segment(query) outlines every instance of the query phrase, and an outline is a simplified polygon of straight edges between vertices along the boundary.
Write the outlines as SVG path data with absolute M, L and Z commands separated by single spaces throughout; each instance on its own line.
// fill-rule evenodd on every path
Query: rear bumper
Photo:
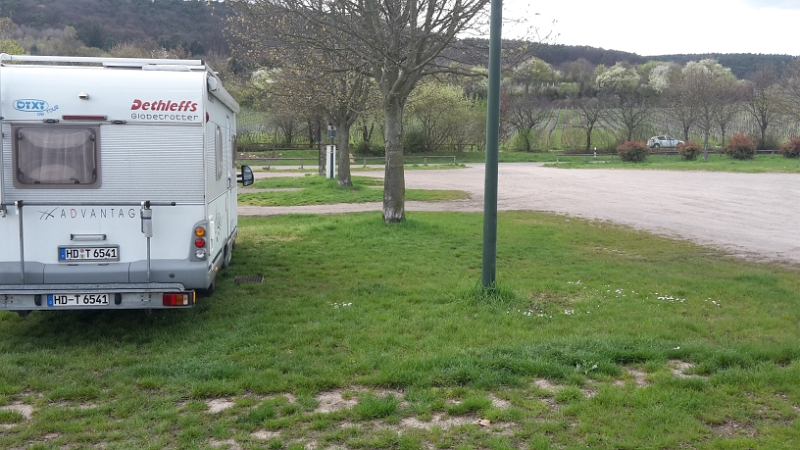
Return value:
M 21 274 L 21 265 L 17 262 L 0 262 L 0 285 L 22 286 L 63 285 L 73 285 L 77 284 L 90 285 L 100 283 L 104 285 L 134 285 L 139 286 L 156 283 L 171 284 L 180 284 L 189 289 L 206 289 L 214 279 L 220 260 L 210 264 L 206 261 L 172 260 L 151 260 L 149 275 L 147 261 L 140 261 L 102 264 L 96 263 L 68 264 L 45 264 L 26 260 L 24 283 Z
M 195 305 L 196 296 L 194 291 L 185 289 L 184 285 L 180 283 L 129 283 L 121 284 L 112 283 L 108 284 L 50 284 L 28 285 L 0 285 L 0 310 L 17 311 L 48 310 L 119 309 L 159 309 L 190 308 Z M 55 294 L 109 294 L 107 305 L 55 306 L 48 306 L 48 295 Z M 187 294 L 187 304 L 179 306 L 163 306 L 163 294 Z

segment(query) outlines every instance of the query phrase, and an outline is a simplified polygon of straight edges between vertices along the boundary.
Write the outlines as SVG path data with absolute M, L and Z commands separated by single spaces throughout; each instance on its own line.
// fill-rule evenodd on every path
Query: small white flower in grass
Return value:
M 682 347 L 678 346 L 673 349 L 675 350 L 680 350 L 681 348 Z

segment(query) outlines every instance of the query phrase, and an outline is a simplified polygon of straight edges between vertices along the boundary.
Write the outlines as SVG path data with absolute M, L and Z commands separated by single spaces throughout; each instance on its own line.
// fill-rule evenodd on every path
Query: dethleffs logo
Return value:
M 43 113 L 49 108 L 49 104 L 45 101 L 37 99 L 19 99 L 13 101 L 14 109 L 23 112 L 32 112 Z
M 144 102 L 138 99 L 134 99 L 130 110 L 155 111 L 189 112 L 196 112 L 198 104 L 196 102 L 188 101 L 182 101 L 178 102 L 159 100 L 151 102 Z

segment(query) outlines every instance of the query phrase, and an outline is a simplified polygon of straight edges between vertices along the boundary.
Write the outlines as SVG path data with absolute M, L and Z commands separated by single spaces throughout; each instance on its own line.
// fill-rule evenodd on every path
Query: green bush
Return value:
M 355 146 L 353 154 L 361 156 L 367 156 L 371 154 L 372 150 L 370 143 L 367 141 L 361 141 Z
M 800 157 L 800 137 L 792 137 L 789 141 L 781 145 L 780 149 L 782 154 L 787 158 L 796 158 Z
M 702 146 L 695 142 L 689 141 L 690 142 L 682 143 L 677 145 L 676 149 L 682 160 L 695 160 L 702 151 Z
M 621 160 L 628 162 L 644 162 L 650 153 L 650 150 L 644 142 L 636 141 L 627 141 L 622 144 L 618 145 L 616 150 Z
M 404 151 L 407 153 L 424 153 L 427 149 L 427 143 L 424 135 L 421 131 L 412 129 L 405 132 L 404 137 Z
M 510 147 L 512 151 L 519 151 L 530 152 L 535 151 L 533 147 L 534 143 L 534 134 L 532 130 L 525 130 L 515 134 L 512 140 L 511 139 Z
M 757 143 L 757 150 L 772 150 L 780 148 L 781 139 L 775 134 L 767 134 L 765 137 L 763 148 L 760 146 L 760 142 Z
M 754 158 L 757 145 L 754 141 L 743 133 L 737 133 L 728 144 L 725 153 L 732 158 L 742 160 Z

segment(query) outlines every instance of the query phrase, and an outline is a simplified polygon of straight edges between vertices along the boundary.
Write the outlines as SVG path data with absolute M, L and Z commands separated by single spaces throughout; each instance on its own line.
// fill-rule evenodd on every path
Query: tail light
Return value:
M 207 254 L 206 245 L 206 240 L 204 236 L 206 235 L 206 229 L 202 226 L 197 226 L 194 231 L 196 237 L 194 241 L 195 248 L 195 256 L 199 259 L 205 259 Z
M 194 292 L 188 293 L 185 292 L 181 293 L 167 293 L 163 294 L 162 298 L 162 302 L 163 306 L 190 306 L 194 304 L 195 300 L 195 296 Z

